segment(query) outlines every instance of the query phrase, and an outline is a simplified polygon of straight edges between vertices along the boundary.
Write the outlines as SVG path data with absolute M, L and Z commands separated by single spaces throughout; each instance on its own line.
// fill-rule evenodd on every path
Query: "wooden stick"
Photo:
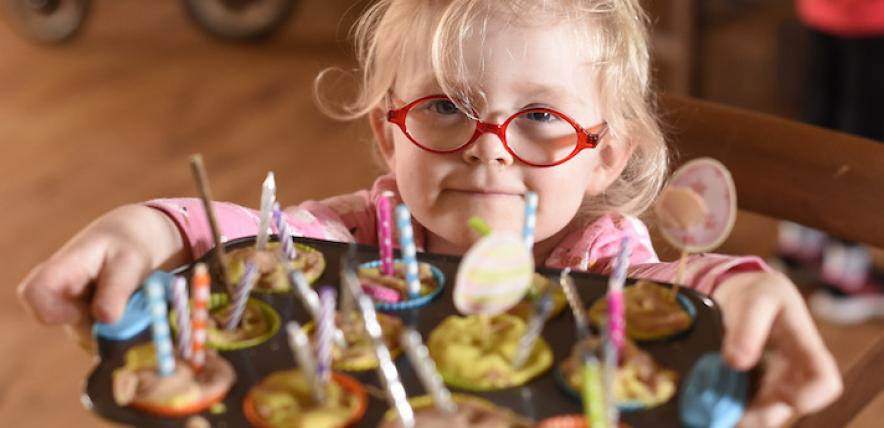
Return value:
M 673 302 L 676 300 L 680 286 L 684 281 L 686 261 L 688 256 L 688 253 L 686 249 L 683 249 L 680 257 L 676 277 L 672 289 L 670 296 L 670 301 Z
M 214 241 L 215 249 L 213 253 L 215 262 L 219 269 L 221 276 L 222 283 L 228 294 L 231 302 L 234 297 L 234 292 L 226 264 L 226 252 L 223 246 L 221 239 L 220 231 L 213 208 L 211 204 L 212 198 L 207 176 L 201 154 L 196 154 L 191 157 L 191 168 L 210 226 Z

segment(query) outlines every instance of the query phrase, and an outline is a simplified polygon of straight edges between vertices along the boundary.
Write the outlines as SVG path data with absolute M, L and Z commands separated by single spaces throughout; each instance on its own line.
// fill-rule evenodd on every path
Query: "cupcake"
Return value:
M 117 405 L 128 406 L 161 416 L 176 417 L 200 412 L 223 400 L 235 381 L 236 375 L 232 365 L 213 351 L 207 351 L 204 365 L 197 373 L 183 360 L 177 360 L 175 372 L 168 376 L 161 376 L 157 369 L 156 350 L 153 342 L 133 347 L 126 352 L 124 366 L 115 370 L 112 377 L 113 398 Z
M 365 332 L 363 319 L 354 313 L 348 316 L 339 312 L 336 315 L 335 325 L 343 332 L 347 345 L 347 349 L 341 349 L 333 343 L 332 354 L 332 365 L 335 370 L 346 371 L 362 371 L 376 368 L 378 364 L 371 338 Z M 390 349 L 391 357 L 396 358 L 401 351 L 399 344 L 399 337 L 403 327 L 401 320 L 378 312 L 377 318 L 382 330 L 384 344 Z M 304 327 L 311 335 L 314 330 L 313 324 L 309 323 Z
M 381 261 L 374 261 L 362 264 L 356 272 L 364 291 L 375 301 L 377 307 L 382 310 L 403 310 L 419 307 L 427 303 L 440 294 L 444 285 L 444 276 L 438 268 L 427 263 L 419 262 L 418 267 L 418 273 L 421 286 L 418 297 L 413 299 L 409 298 L 405 276 L 405 264 L 397 259 L 394 263 L 394 276 L 386 276 L 381 273 Z
M 269 242 L 266 250 L 257 251 L 254 246 L 247 246 L 229 250 L 227 256 L 230 279 L 235 283 L 239 281 L 240 277 L 244 274 L 246 261 L 253 260 L 258 268 L 259 277 L 252 291 L 263 292 L 285 292 L 290 291 L 291 287 L 284 268 L 280 263 L 279 257 L 281 244 L 277 242 Z M 314 248 L 295 242 L 295 247 L 297 251 L 297 257 L 290 264 L 291 268 L 301 270 L 308 281 L 313 284 L 324 272 L 326 264 L 323 254 Z
M 670 338 L 686 331 L 692 326 L 696 311 L 692 303 L 682 294 L 678 294 L 675 300 L 671 299 L 672 288 L 647 281 L 639 281 L 635 285 L 624 288 L 624 296 L 626 327 L 626 335 L 633 340 L 646 341 Z M 607 299 L 601 298 L 594 303 L 589 310 L 589 315 L 592 321 L 599 327 L 603 324 L 607 311 Z
M 233 330 L 225 330 L 224 325 L 229 316 L 232 306 L 228 304 L 228 298 L 226 294 L 211 294 L 209 304 L 209 319 L 207 337 L 207 347 L 211 349 L 230 350 L 241 349 L 258 345 L 271 338 L 279 330 L 281 322 L 279 316 L 273 308 L 264 302 L 251 298 L 247 301 L 240 324 Z M 170 318 L 172 328 L 177 330 L 177 314 L 173 312 Z
M 502 314 L 491 317 L 471 316 L 449 316 L 431 332 L 428 342 L 429 352 L 446 384 L 467 390 L 482 391 L 501 389 L 522 385 L 548 369 L 552 363 L 552 353 L 548 345 L 542 338 L 538 339 L 526 362 L 518 369 L 513 367 L 519 341 L 525 331 L 526 325 L 520 318 L 510 315 Z
M 571 415 L 564 415 L 547 418 L 536 425 L 536 428 L 593 428 L 588 425 L 586 415 L 582 414 L 573 414 Z M 622 422 L 618 422 L 618 428 L 629 428 L 630 426 Z
M 308 379 L 300 370 L 295 369 L 275 372 L 264 379 L 249 391 L 243 403 L 243 410 L 248 420 L 252 425 L 262 428 L 284 427 L 327 428 L 345 427 L 355 423 L 362 418 L 366 409 L 367 398 L 365 391 L 357 381 L 349 377 L 334 372 L 325 392 L 325 400 L 316 404 L 311 394 Z
M 643 351 L 629 340 L 625 340 L 620 354 L 620 358 L 614 382 L 614 393 L 617 406 L 622 410 L 635 410 L 655 407 L 670 400 L 677 390 L 677 376 L 674 371 L 663 368 L 647 353 Z M 561 385 L 572 397 L 579 397 L 579 392 L 582 388 L 582 375 L 579 369 L 580 363 L 581 344 L 579 342 L 574 348 L 569 358 L 562 362 L 557 373 L 560 383 L 565 382 Z
M 535 273 L 530 286 L 523 299 L 513 307 L 506 312 L 509 314 L 514 315 L 526 322 L 529 320 L 536 306 L 537 301 L 549 287 L 556 287 L 553 291 L 553 308 L 548 318 L 551 319 L 555 317 L 560 313 L 567 303 L 563 289 L 543 275 Z
M 447 413 L 435 407 L 431 397 L 427 396 L 422 396 L 409 400 L 414 410 L 415 426 L 423 428 L 528 428 L 533 426 L 533 422 L 523 417 L 516 415 L 509 410 L 497 406 L 492 403 L 477 397 L 456 394 L 451 397 L 457 404 L 457 411 L 453 413 Z M 394 412 L 388 412 L 378 428 L 403 428 L 401 421 Z

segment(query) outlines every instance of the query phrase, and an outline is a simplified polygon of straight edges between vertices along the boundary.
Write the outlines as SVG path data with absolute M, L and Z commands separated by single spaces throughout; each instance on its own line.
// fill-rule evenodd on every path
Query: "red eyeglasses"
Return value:
M 475 118 L 477 114 L 468 115 L 445 95 L 432 95 L 415 100 L 400 108 L 388 111 L 386 120 L 399 126 L 408 139 L 421 148 L 430 152 L 442 154 L 455 152 L 467 147 L 488 131 L 497 135 L 508 152 L 515 158 L 528 165 L 538 167 L 549 167 L 559 165 L 569 160 L 585 149 L 594 149 L 607 132 L 607 124 L 604 122 L 586 130 L 568 116 L 548 108 L 531 108 L 519 111 L 508 118 L 500 125 L 483 122 Z

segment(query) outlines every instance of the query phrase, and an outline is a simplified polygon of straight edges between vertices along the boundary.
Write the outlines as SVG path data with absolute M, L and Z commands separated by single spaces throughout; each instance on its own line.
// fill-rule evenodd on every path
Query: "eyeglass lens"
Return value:
M 536 109 L 523 111 L 510 118 L 506 126 L 505 139 L 510 148 L 517 156 L 525 161 L 537 164 L 553 164 L 569 156 L 579 142 L 577 131 L 569 121 L 552 111 Z M 428 99 L 413 106 L 406 116 L 406 129 L 410 136 L 421 145 L 432 150 L 445 151 L 455 150 L 470 141 L 475 131 L 477 122 L 459 109 L 453 102 L 447 99 Z

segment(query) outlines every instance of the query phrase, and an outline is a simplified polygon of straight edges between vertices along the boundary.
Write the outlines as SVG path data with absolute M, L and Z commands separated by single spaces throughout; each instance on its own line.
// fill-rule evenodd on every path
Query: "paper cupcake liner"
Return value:
M 556 384 L 568 397 L 579 403 L 582 403 L 582 395 L 569 384 L 560 366 L 556 366 L 553 370 L 553 376 Z M 631 412 L 653 408 L 644 403 L 639 401 L 619 401 L 615 404 L 620 412 Z
M 483 392 L 506 389 L 523 385 L 551 368 L 553 361 L 553 354 L 551 348 L 543 338 L 539 336 L 531 356 L 520 370 L 514 371 L 512 379 L 507 383 L 496 382 L 492 384 L 483 379 L 469 379 L 450 373 L 443 364 L 437 363 L 437 368 L 445 383 L 450 386 L 468 391 Z M 497 316 L 508 317 L 518 320 L 515 316 L 503 314 Z M 434 348 L 430 347 L 431 358 L 434 353 Z M 431 333 L 428 347 L 432 341 L 433 332 Z
M 443 290 L 445 283 L 445 277 L 442 271 L 434 265 L 424 262 L 419 262 L 429 266 L 437 286 L 428 293 L 413 299 L 408 299 L 393 303 L 379 302 L 375 300 L 375 307 L 379 310 L 387 312 L 392 312 L 408 310 L 418 308 L 430 302 L 438 296 Z M 377 268 L 381 266 L 381 259 L 360 264 L 360 267 L 367 268 Z M 395 259 L 393 263 L 402 263 L 402 259 Z
M 486 399 L 480 397 L 464 394 L 454 393 L 450 395 L 455 404 L 471 403 L 482 407 L 498 409 L 511 415 L 513 419 L 524 418 L 512 412 L 512 410 L 505 407 L 501 407 Z M 435 404 L 432 396 L 428 395 L 424 395 L 411 398 L 408 401 L 415 412 L 425 408 L 434 406 Z M 384 415 L 381 423 L 385 423 L 390 422 L 399 417 L 394 409 L 388 409 Z
M 168 417 L 172 418 L 186 416 L 201 412 L 224 400 L 229 390 L 213 396 L 208 397 L 185 406 L 175 407 L 163 406 L 145 403 L 132 402 L 128 406 L 151 414 L 163 417 Z
M 274 309 L 268 304 L 253 298 L 249 298 L 246 305 L 257 306 L 262 314 L 269 324 L 267 332 L 259 336 L 245 340 L 238 341 L 230 343 L 218 343 L 210 340 L 208 333 L 205 345 L 208 349 L 214 349 L 224 351 L 228 351 L 239 350 L 259 345 L 273 337 L 279 331 L 281 324 L 281 319 Z M 227 295 L 222 293 L 214 293 L 210 295 L 208 306 L 210 314 L 213 310 L 228 304 L 229 299 Z M 177 334 L 178 329 L 177 320 L 177 313 L 173 310 L 169 310 L 169 319 L 172 330 Z
M 366 410 L 368 401 L 366 391 L 358 381 L 351 377 L 336 372 L 332 372 L 331 377 L 333 381 L 357 398 L 358 403 L 356 408 L 350 416 L 340 427 L 347 427 L 355 424 L 363 418 Z M 251 392 L 250 390 L 243 401 L 243 412 L 250 425 L 260 428 L 276 428 L 258 415 L 251 397 Z
M 697 309 L 693 302 L 684 294 L 679 292 L 676 297 L 678 302 L 685 310 L 691 320 L 691 324 L 685 329 L 672 334 L 655 337 L 642 337 L 644 338 L 634 337 L 629 334 L 628 323 L 626 330 L 626 335 L 635 342 L 646 343 L 668 341 L 680 338 L 690 332 L 697 317 Z M 591 311 L 594 304 L 586 311 L 588 317 L 595 326 L 600 326 L 601 322 L 597 318 L 592 316 Z M 599 299 L 605 299 L 603 297 Z
M 313 284 L 319 279 L 324 272 L 327 266 L 324 254 L 320 251 L 308 245 L 295 242 L 295 248 L 300 253 L 315 253 L 319 255 L 318 267 L 312 270 L 303 272 L 308 283 Z M 286 287 L 269 289 L 258 287 L 252 287 L 251 294 L 283 294 L 292 292 L 291 287 L 286 280 Z M 232 281 L 238 281 L 243 272 L 242 268 L 232 269 L 230 273 Z M 279 241 L 270 241 L 271 244 L 278 244 Z
M 361 358 L 363 359 L 349 361 L 341 360 L 332 360 L 332 367 L 334 370 L 346 372 L 361 372 L 376 369 L 379 364 L 372 351 L 371 358 Z M 389 348 L 391 359 L 395 361 L 401 354 L 402 350 L 397 341 L 396 346 L 390 347 Z M 314 322 L 312 320 L 301 327 L 309 336 L 311 334 L 315 326 Z M 378 318 L 388 316 L 383 314 L 378 314 Z
M 573 414 L 569 415 L 565 415 L 557 416 L 545 419 L 538 423 L 535 428 L 590 428 L 587 423 L 586 416 L 582 414 Z M 617 428 L 630 428 L 630 426 L 620 421 Z

